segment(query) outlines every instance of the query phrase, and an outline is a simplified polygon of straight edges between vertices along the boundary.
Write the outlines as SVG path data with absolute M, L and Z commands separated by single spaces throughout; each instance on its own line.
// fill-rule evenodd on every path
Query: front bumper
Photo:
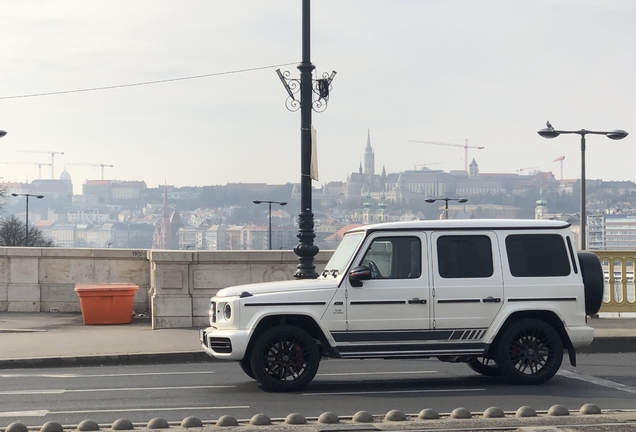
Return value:
M 240 360 L 244 357 L 249 339 L 249 332 L 245 330 L 222 330 L 212 327 L 199 330 L 199 338 L 203 349 L 209 356 L 224 360 Z

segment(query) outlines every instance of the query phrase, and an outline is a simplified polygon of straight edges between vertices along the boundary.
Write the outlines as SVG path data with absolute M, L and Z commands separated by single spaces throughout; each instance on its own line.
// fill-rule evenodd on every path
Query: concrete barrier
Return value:
M 37 248 L 8 247 L 0 249 L 0 312 L 81 312 L 80 302 L 74 290 L 76 284 L 132 283 L 139 287 L 134 299 L 134 312 L 139 313 L 151 313 L 153 329 L 204 326 L 208 323 L 209 298 L 220 289 L 233 285 L 292 279 L 299 261 L 293 251 L 185 251 L 106 249 Z M 317 271 L 322 270 L 334 251 L 322 251 L 314 258 Z

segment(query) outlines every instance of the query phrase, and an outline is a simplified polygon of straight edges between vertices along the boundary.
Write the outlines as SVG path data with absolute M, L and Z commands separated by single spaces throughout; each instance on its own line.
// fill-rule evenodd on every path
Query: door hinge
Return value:
M 345 321 L 345 330 L 349 331 L 347 330 L 349 330 L 349 325 L 348 321 Z
M 434 318 L 433 321 L 433 329 L 436 329 L 436 322 Z
M 433 288 L 432 291 L 432 296 L 435 297 L 435 288 Z
M 345 298 L 348 299 L 348 290 L 345 290 Z

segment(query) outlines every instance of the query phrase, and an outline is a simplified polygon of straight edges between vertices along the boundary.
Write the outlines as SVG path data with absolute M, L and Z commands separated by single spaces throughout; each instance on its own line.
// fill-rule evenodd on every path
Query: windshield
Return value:
M 326 266 L 326 270 L 336 276 L 343 273 L 363 238 L 364 238 L 365 232 L 355 232 L 357 233 L 346 234 L 337 248 Z M 336 274 L 333 274 L 335 269 Z

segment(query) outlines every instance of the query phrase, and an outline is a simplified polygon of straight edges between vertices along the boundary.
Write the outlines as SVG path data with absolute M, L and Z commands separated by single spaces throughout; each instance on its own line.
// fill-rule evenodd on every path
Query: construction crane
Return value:
M 4 164 L 12 164 L 31 165 L 38 165 L 38 178 L 41 179 L 41 167 L 44 166 L 49 166 L 52 164 L 46 163 L 26 162 L 1 162 Z
M 104 169 L 105 167 L 109 167 L 111 168 L 115 166 L 113 165 L 104 164 L 86 163 L 70 163 L 66 165 L 85 166 L 97 166 L 101 167 L 101 179 L 104 180 Z
M 437 162 L 433 163 L 429 163 L 417 164 L 413 164 L 414 168 L 414 170 L 417 170 L 418 167 L 423 167 L 431 165 L 443 164 L 446 162 Z
M 467 138 L 464 144 L 447 143 L 443 142 L 429 141 L 413 140 L 409 140 L 409 142 L 414 142 L 426 144 L 441 145 L 445 146 L 460 147 L 464 148 L 465 170 L 468 171 L 468 148 L 481 149 L 486 148 L 482 146 L 477 146 L 469 145 Z
M 41 153 L 46 153 L 50 155 L 51 157 L 51 164 L 50 162 L 51 170 L 51 179 L 55 179 L 54 172 L 54 159 L 56 154 L 64 155 L 64 152 L 52 151 L 29 150 L 17 150 L 20 152 Z
M 521 168 L 517 170 L 515 170 L 521 174 L 519 175 L 523 175 L 523 172 L 526 171 L 538 169 L 540 168 L 538 167 L 534 166 L 536 167 L 527 167 Z
M 552 162 L 560 162 L 560 179 L 562 182 L 563 178 L 563 162 L 565 158 L 565 156 L 561 156 L 557 158 Z

